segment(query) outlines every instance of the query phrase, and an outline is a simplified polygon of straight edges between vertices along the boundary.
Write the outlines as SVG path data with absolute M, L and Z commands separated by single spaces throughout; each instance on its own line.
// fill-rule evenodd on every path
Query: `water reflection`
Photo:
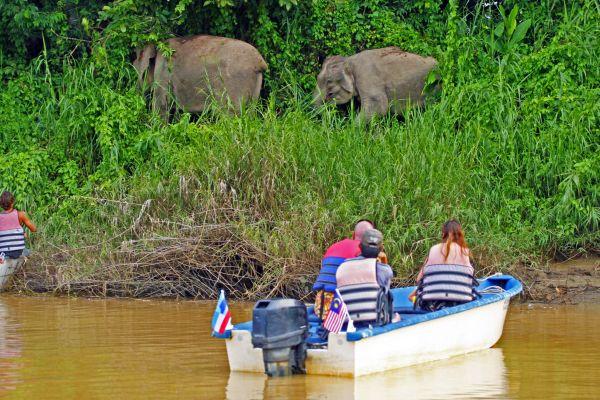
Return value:
M 227 400 L 258 399 L 295 399 L 299 398 L 318 399 L 343 399 L 400 398 L 407 397 L 413 399 L 462 399 L 469 398 L 488 399 L 506 397 L 507 381 L 503 354 L 501 349 L 494 348 L 450 359 L 352 379 L 321 376 L 296 376 L 287 378 L 269 379 L 264 375 L 259 374 L 232 372 L 229 377 L 226 393 Z
M 433 399 L 506 398 L 517 399 L 550 398 L 598 399 L 598 377 L 600 373 L 600 305 L 549 307 L 512 304 L 502 338 L 496 348 L 446 360 L 354 379 L 313 376 L 297 376 L 281 379 L 268 379 L 262 374 L 230 374 L 224 341 L 209 337 L 214 302 L 105 300 L 1 295 L 0 300 L 0 398 L 31 399 L 170 399 L 355 399 L 422 398 Z M 250 319 L 253 305 L 249 303 L 231 303 L 231 309 L 236 322 Z
M 6 394 L 9 391 L 16 389 L 20 379 L 19 374 L 20 364 L 18 361 L 21 356 L 22 343 L 17 330 L 18 326 L 13 316 L 10 315 L 8 305 L 0 298 L 0 395 Z

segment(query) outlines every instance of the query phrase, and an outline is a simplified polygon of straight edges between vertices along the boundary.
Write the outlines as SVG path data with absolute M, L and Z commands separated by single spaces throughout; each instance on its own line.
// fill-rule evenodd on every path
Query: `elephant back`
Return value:
M 200 62 L 204 65 L 218 64 L 222 67 L 228 67 L 232 65 L 243 66 L 249 66 L 257 72 L 262 72 L 267 69 L 267 65 L 264 59 L 257 49 L 250 44 L 240 40 L 222 37 L 207 35 L 198 35 L 186 37 L 168 39 L 169 44 L 175 51 L 173 58 L 175 64 L 180 59 L 182 63 L 191 63 L 195 64 Z M 177 57 L 178 52 L 185 57 Z M 194 57 L 188 57 L 191 53 Z

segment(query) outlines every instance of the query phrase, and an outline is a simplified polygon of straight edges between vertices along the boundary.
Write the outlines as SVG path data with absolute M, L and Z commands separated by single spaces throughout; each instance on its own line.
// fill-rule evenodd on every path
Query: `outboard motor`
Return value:
M 306 345 L 305 340 L 308 335 L 307 307 L 300 301 L 295 299 L 271 299 L 258 301 L 253 310 L 252 343 L 255 348 L 262 348 L 265 371 L 268 376 L 283 376 L 295 373 L 305 373 Z

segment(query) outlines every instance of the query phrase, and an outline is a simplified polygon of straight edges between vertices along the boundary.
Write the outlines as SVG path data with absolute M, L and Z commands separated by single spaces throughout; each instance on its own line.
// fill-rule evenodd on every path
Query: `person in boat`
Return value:
M 417 306 L 423 309 L 433 311 L 446 307 L 464 303 L 473 300 L 475 296 L 474 286 L 478 283 L 474 277 L 474 271 L 470 259 L 471 254 L 465 239 L 465 235 L 459 222 L 455 220 L 449 220 L 442 225 L 442 242 L 431 247 L 426 260 L 417 277 L 417 290 L 410 295 Z
M 356 257 L 360 255 L 360 242 L 365 231 L 375 228 L 374 222 L 364 219 L 358 221 L 355 225 L 352 238 L 346 238 L 331 245 L 327 250 L 322 258 L 321 267 L 319 274 L 313 288 L 316 293 L 315 304 L 314 308 L 315 314 L 323 320 L 326 318 L 336 287 L 337 289 L 336 273 L 338 268 L 345 260 Z
M 12 193 L 5 191 L 0 195 L 0 206 L 2 210 L 0 213 L 0 255 L 3 254 L 7 258 L 16 259 L 22 256 L 25 249 L 25 233 L 23 226 L 27 227 L 32 232 L 36 232 L 37 228 L 29 218 L 25 212 L 16 210 L 14 207 L 15 199 Z
M 375 229 L 370 229 L 364 232 L 360 244 L 360 256 L 347 260 L 340 265 L 336 274 L 338 289 L 342 298 L 347 306 L 350 317 L 356 326 L 373 325 L 383 325 L 391 322 L 393 307 L 393 301 L 390 290 L 391 281 L 393 277 L 393 270 L 389 265 L 380 261 L 380 254 L 383 250 L 383 236 L 381 232 Z

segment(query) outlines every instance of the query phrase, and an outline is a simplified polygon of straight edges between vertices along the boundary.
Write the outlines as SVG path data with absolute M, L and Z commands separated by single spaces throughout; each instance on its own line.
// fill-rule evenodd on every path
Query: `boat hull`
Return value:
M 24 258 L 12 259 L 6 258 L 0 265 L 0 291 L 5 290 L 9 285 L 11 279 L 14 273 L 24 262 Z
M 398 399 L 464 399 L 466 393 L 478 398 L 492 398 L 497 399 L 508 398 L 506 370 L 502 348 L 491 348 L 439 361 L 396 370 L 390 373 L 379 373 L 353 378 L 312 375 L 310 379 L 288 381 L 282 386 L 311 399 L 328 400 L 351 399 L 386 399 L 392 397 Z M 271 380 L 264 374 L 237 372 L 230 372 L 226 395 L 227 400 L 238 400 L 272 398 L 280 398 L 282 385 L 278 382 Z
M 329 335 L 328 345 L 326 349 L 309 349 L 306 361 L 307 374 L 346 376 L 360 376 L 446 358 L 488 348 L 494 345 L 501 337 L 509 300 L 507 298 L 486 305 L 390 331 L 386 333 L 356 341 L 348 341 L 345 333 Z M 253 348 L 251 341 L 251 332 L 246 330 L 233 330 L 231 339 L 226 340 L 230 367 L 232 371 L 264 372 L 262 350 Z

